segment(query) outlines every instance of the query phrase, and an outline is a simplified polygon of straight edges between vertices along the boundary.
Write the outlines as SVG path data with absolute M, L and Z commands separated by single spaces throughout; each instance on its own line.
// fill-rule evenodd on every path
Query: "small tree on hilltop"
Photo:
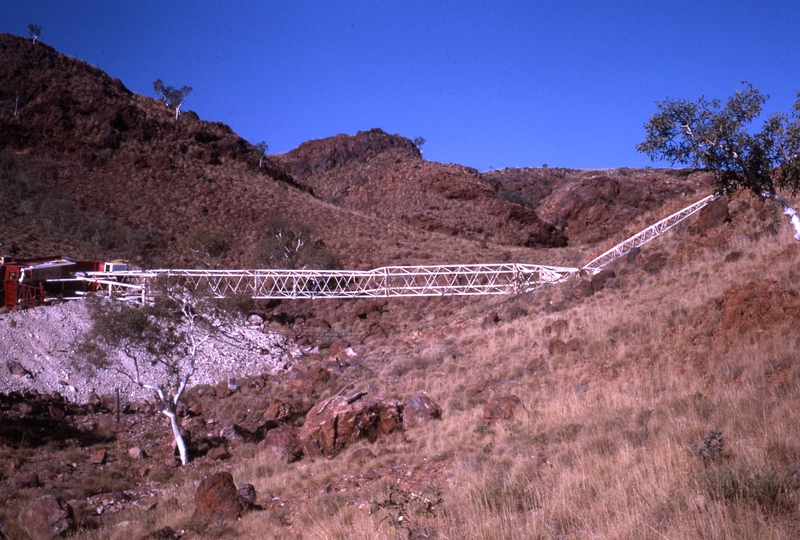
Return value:
M 259 168 L 262 168 L 263 160 L 268 150 L 268 144 L 264 141 L 263 141 L 253 145 L 259 157 Z
M 41 35 L 41 27 L 30 22 L 28 26 L 29 35 L 32 39 L 34 44 Z
M 788 191 L 794 197 L 800 190 L 800 94 L 789 113 L 776 113 L 768 118 L 759 132 L 752 131 L 749 127 L 752 121 L 761 114 L 763 104 L 769 98 L 747 83 L 745 89 L 737 92 L 723 105 L 718 99 L 708 100 L 702 97 L 695 102 L 668 99 L 656 103 L 660 112 L 652 116 L 645 126 L 647 133 L 646 139 L 636 147 L 638 151 L 646 154 L 653 160 L 665 160 L 715 172 L 715 190 L 718 195 L 731 195 L 741 189 L 746 189 L 758 198 L 776 200 L 790 221 L 795 231 L 794 238 L 800 242 L 800 216 L 780 195 L 778 191 Z
M 175 117 L 177 121 L 181 107 L 193 89 L 187 86 L 177 89 L 171 86 L 165 86 L 160 78 L 153 82 L 153 87 L 163 102 L 170 108 L 174 109 L 176 113 Z
M 414 138 L 412 142 L 420 151 L 421 153 L 423 145 L 426 143 L 426 139 L 423 137 L 419 136 L 415 138 Z
M 157 413 L 167 417 L 183 464 L 188 464 L 187 447 L 178 422 L 177 409 L 184 392 L 195 373 L 201 345 L 224 323 L 224 315 L 210 296 L 192 292 L 177 279 L 165 277 L 154 285 L 155 300 L 152 305 L 138 306 L 122 301 L 95 299 L 90 305 L 91 327 L 79 345 L 97 368 L 112 370 L 125 377 L 141 388 L 151 391 L 155 397 Z

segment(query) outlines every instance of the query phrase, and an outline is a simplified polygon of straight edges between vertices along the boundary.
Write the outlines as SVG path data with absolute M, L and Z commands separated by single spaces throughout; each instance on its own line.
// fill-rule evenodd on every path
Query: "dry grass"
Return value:
M 578 538 L 660 539 L 695 538 L 797 538 L 800 533 L 800 377 L 796 313 L 787 311 L 764 328 L 725 330 L 713 316 L 715 300 L 733 285 L 774 280 L 779 288 L 794 290 L 800 271 L 788 227 L 781 227 L 777 236 L 755 241 L 747 237 L 750 213 L 730 225 L 728 242 L 720 248 L 696 248 L 675 256 L 683 239 L 675 233 L 657 248 L 670 253 L 673 264 L 656 276 L 620 265 L 616 285 L 582 301 L 565 301 L 561 311 L 535 314 L 535 303 L 569 295 L 555 289 L 531 295 L 530 316 L 482 331 L 479 321 L 450 327 L 445 338 L 407 337 L 409 353 L 370 366 L 383 394 L 405 397 L 422 388 L 446 409 L 443 420 L 410 431 L 405 442 L 380 442 L 368 446 L 378 457 L 357 463 L 348 459 L 353 449 L 332 460 L 279 465 L 260 453 L 232 471 L 236 480 L 254 483 L 266 510 L 249 514 L 228 529 L 209 532 L 220 538 L 336 539 L 459 538 L 481 539 Z M 525 409 L 514 419 L 491 427 L 482 422 L 482 404 L 492 396 L 514 394 L 521 398 Z M 156 526 L 185 524 L 188 515 L 162 510 L 149 522 Z M 556 338 L 570 345 L 566 353 L 550 355 L 547 345 Z M 179 499 L 183 508 L 191 508 L 192 485 L 185 486 Z M 713 447 L 712 430 L 720 430 L 725 445 Z M 727 256 L 734 250 L 742 253 L 735 261 Z

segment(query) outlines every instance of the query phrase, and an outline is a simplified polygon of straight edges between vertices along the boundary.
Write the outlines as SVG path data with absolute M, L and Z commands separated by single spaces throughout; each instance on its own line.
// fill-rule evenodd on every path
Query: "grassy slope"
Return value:
M 253 482 L 258 492 L 280 497 L 263 512 L 249 514 L 239 523 L 208 529 L 203 534 L 225 538 L 566 538 L 796 538 L 800 531 L 798 462 L 800 458 L 800 368 L 797 361 L 800 302 L 796 285 L 800 272 L 799 253 L 788 229 L 781 221 L 777 235 L 754 239 L 753 233 L 780 217 L 740 198 L 732 204 L 735 219 L 716 235 L 688 238 L 685 230 L 674 231 L 641 254 L 668 252 L 671 264 L 659 274 L 647 274 L 637 264 L 618 263 L 615 284 L 586 300 L 571 300 L 570 286 L 547 289 L 525 297 L 531 312 L 550 302 L 559 307 L 482 331 L 476 306 L 465 305 L 446 328 L 419 327 L 391 345 L 395 354 L 381 356 L 378 351 L 367 360 L 374 375 L 364 377 L 363 384 L 378 384 L 383 395 L 405 396 L 424 389 L 446 410 L 444 419 L 410 431 L 406 441 L 366 445 L 379 457 L 364 461 L 351 461 L 352 449 L 334 459 L 279 466 L 255 450 L 232 471 L 237 481 Z M 511 393 L 521 397 L 525 409 L 512 421 L 490 427 L 483 423 L 482 405 L 489 397 Z M 182 490 L 183 510 L 151 518 L 153 525 L 190 523 L 192 488 Z M 724 452 L 693 453 L 714 428 L 722 431 Z M 568 353 L 551 355 L 547 345 L 556 338 L 570 345 Z M 371 479 L 370 470 L 378 470 L 381 479 Z

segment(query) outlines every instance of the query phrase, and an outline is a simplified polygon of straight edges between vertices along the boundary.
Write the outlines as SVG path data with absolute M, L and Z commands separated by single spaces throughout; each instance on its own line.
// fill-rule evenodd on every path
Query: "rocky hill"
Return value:
M 123 84 L 90 65 L 13 35 L 0 35 L 0 93 L 0 135 L 4 195 L 10 209 L 1 216 L 0 241 L 14 253 L 35 254 L 59 252 L 80 256 L 140 257 L 146 265 L 191 266 L 199 264 L 186 245 L 192 229 L 231 232 L 231 247 L 216 264 L 231 267 L 250 266 L 266 220 L 278 218 L 307 226 L 343 264 L 354 266 L 440 262 L 496 261 L 511 248 L 515 259 L 531 259 L 531 253 L 512 248 L 580 247 L 617 232 L 634 217 L 674 199 L 704 189 L 702 179 L 662 170 L 633 174 L 629 171 L 512 170 L 481 174 L 470 168 L 427 161 L 407 138 L 375 130 L 311 141 L 286 154 L 267 156 L 260 169 L 256 150 L 223 123 L 203 121 L 189 110 L 177 120 L 163 102 L 130 92 Z
M 800 533 L 800 400 L 798 248 L 775 206 L 739 195 L 719 201 L 700 215 L 602 271 L 519 296 L 290 301 L 248 304 L 246 323 L 205 344 L 200 372 L 175 411 L 191 455 L 189 465 L 179 467 L 170 427 L 155 411 L 159 400 L 134 393 L 130 381 L 77 346 L 92 321 L 81 303 L 0 313 L 0 538 L 236 538 L 609 538 L 797 538 Z M 486 172 L 426 160 L 410 140 L 378 129 L 306 142 L 288 153 L 264 157 L 224 124 L 202 120 L 190 110 L 176 117 L 162 102 L 132 92 L 96 68 L 20 37 L 0 35 L 0 253 L 22 255 L 64 254 L 80 258 L 129 258 L 146 267 L 240 267 L 263 262 L 264 239 L 276 222 L 306 236 L 314 250 L 305 263 L 365 268 L 393 264 L 499 262 L 504 260 L 574 266 L 711 191 L 702 172 L 659 170 L 510 169 Z

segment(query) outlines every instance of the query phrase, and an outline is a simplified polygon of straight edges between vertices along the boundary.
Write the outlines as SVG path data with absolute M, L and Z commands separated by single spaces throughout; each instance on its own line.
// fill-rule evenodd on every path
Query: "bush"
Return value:
M 210 230 L 201 228 L 192 228 L 184 242 L 186 246 L 193 254 L 197 260 L 208 266 L 216 266 L 217 260 L 223 258 L 233 244 L 233 233 L 225 229 Z
M 266 221 L 262 227 L 265 231 L 261 239 L 256 246 L 251 261 L 252 266 L 256 268 L 311 269 L 334 269 L 341 268 L 341 264 L 338 258 L 326 249 L 324 242 L 320 239 L 316 239 L 312 230 L 304 225 L 291 222 L 278 218 Z

